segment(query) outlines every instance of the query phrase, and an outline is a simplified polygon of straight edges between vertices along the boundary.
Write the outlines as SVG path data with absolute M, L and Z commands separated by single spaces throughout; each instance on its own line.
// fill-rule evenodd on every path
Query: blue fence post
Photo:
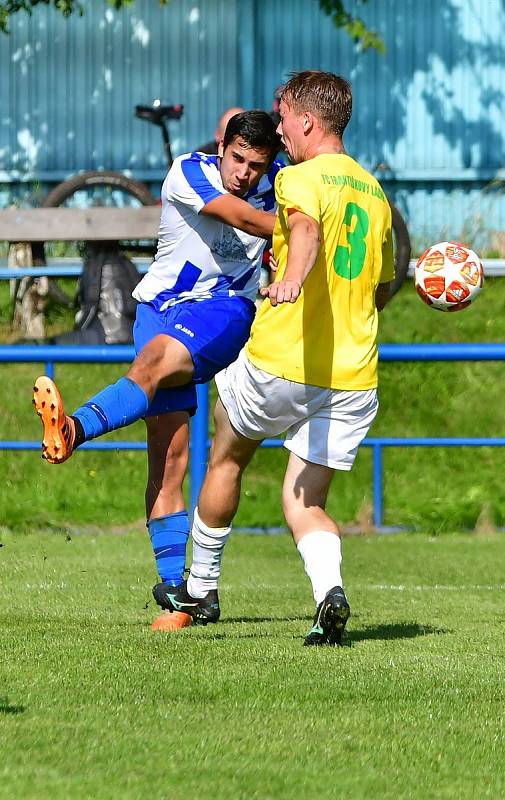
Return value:
M 208 385 L 199 384 L 196 388 L 197 392 L 198 408 L 196 413 L 191 422 L 190 439 L 191 456 L 190 461 L 190 516 L 192 516 L 197 503 L 200 490 L 204 480 L 207 466 L 208 434 L 209 396 L 209 389 Z
M 373 447 L 373 521 L 375 528 L 382 527 L 383 513 L 382 479 L 382 447 L 380 443 L 374 443 Z
M 50 378 L 54 380 L 55 371 L 55 367 L 54 362 L 50 361 L 47 361 L 45 365 L 45 375 Z

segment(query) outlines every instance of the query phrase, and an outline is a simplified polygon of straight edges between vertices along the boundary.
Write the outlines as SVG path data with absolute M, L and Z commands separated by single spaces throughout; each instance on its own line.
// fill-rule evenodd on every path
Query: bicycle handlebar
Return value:
M 159 101 L 155 101 L 151 106 L 139 105 L 135 106 L 135 116 L 150 122 L 159 126 L 163 125 L 164 120 L 168 119 L 172 119 L 176 120 L 180 119 L 183 113 L 184 106 L 180 104 L 172 105 L 161 105 Z

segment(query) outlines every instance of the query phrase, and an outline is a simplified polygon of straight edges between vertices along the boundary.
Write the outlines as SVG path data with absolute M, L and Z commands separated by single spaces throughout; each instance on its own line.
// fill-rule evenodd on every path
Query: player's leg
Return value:
M 313 627 L 306 639 L 305 645 L 339 643 L 350 611 L 343 589 L 341 570 L 341 547 L 338 526 L 326 511 L 326 501 L 334 470 L 348 471 L 352 468 L 360 443 L 366 435 L 376 415 L 378 406 L 376 390 L 356 391 L 325 390 L 320 397 L 317 390 L 306 387 L 307 397 L 314 393 L 318 400 L 317 405 L 302 419 L 287 431 L 285 446 L 291 451 L 283 490 L 283 504 L 284 512 L 312 585 L 317 608 Z
M 153 593 L 159 605 L 170 610 L 181 610 L 187 607 L 194 618 L 202 622 L 217 621 L 220 612 L 217 594 L 217 582 L 219 575 L 222 552 L 230 531 L 230 524 L 236 509 L 242 464 L 235 468 L 233 481 L 228 478 L 234 467 L 228 462 L 228 473 L 223 469 L 223 476 L 212 482 L 211 500 L 216 509 L 216 517 L 200 520 L 199 510 L 195 510 L 192 530 L 194 558 L 197 565 L 197 580 L 203 570 L 203 581 L 208 577 L 207 582 L 193 587 L 196 597 L 189 597 L 185 583 L 176 591 L 164 581 L 153 588 Z M 189 305 L 179 320 L 180 330 L 191 335 L 190 344 L 195 370 L 195 382 L 206 382 L 236 359 L 240 349 L 247 340 L 255 306 L 250 301 L 235 297 L 224 300 L 220 298 Z M 225 431 L 230 431 L 232 440 L 235 434 L 224 411 L 219 407 L 216 419 L 216 440 L 223 443 L 223 449 L 228 448 L 228 439 Z M 211 450 L 210 461 L 211 467 L 215 464 L 216 443 Z M 251 449 L 251 454 L 257 446 L 256 442 Z M 249 447 L 249 441 L 242 437 Z
M 343 589 L 341 570 L 341 544 L 338 526 L 325 510 L 327 497 L 334 471 L 329 467 L 304 460 L 291 452 L 289 459 L 283 486 L 282 498 L 284 515 L 304 564 L 306 572 L 311 582 L 314 597 L 317 607 L 313 626 L 305 640 L 305 644 L 335 644 L 340 642 L 350 611 Z
M 189 460 L 189 411 L 182 410 L 146 417 L 148 457 L 148 476 L 145 497 L 147 520 L 156 519 L 172 513 L 178 513 L 186 508 L 182 488 Z
M 239 505 L 242 474 L 252 458 L 261 441 L 246 438 L 233 428 L 222 402 L 218 398 L 214 414 L 216 432 L 210 454 L 207 474 L 199 496 L 198 507 L 195 511 L 192 531 L 193 545 L 193 557 L 188 584 L 189 592 L 196 597 L 202 597 L 211 589 L 217 589 L 220 573 L 223 550 L 231 529 L 231 524 Z
M 234 429 L 222 401 L 218 398 L 214 411 L 215 436 L 211 447 L 207 474 L 199 496 L 198 509 L 200 519 L 207 525 L 214 528 L 227 527 L 231 524 L 238 508 L 242 475 L 260 443 L 260 440 L 252 440 L 244 436 Z
M 293 418 L 289 399 L 285 394 L 287 382 L 256 369 L 242 351 L 236 361 L 215 376 L 220 398 L 215 409 L 216 432 L 210 455 L 208 471 L 200 495 L 198 507 L 195 511 L 192 529 L 193 547 L 193 559 L 187 584 L 178 594 L 163 592 L 156 586 L 153 593 L 159 604 L 167 608 L 181 608 L 183 603 L 196 618 L 217 619 L 218 613 L 211 607 L 217 603 L 217 589 L 224 546 L 229 536 L 231 522 L 238 507 L 241 478 L 243 472 L 263 438 L 276 435 L 289 426 Z M 300 413 L 305 411 L 305 394 L 302 386 Z
M 142 349 L 128 370 L 126 378 L 139 385 L 151 400 L 160 386 L 166 388 L 179 387 L 189 383 L 193 379 L 194 365 L 190 351 L 182 342 L 170 335 L 164 334 L 159 334 L 149 341 Z
M 146 417 L 148 453 L 148 478 L 146 490 L 146 509 L 147 525 L 160 581 L 171 586 L 179 586 L 183 581 L 187 540 L 189 536 L 189 522 L 182 489 L 188 463 L 189 445 L 189 415 L 186 410 Z M 182 613 L 171 614 L 164 612 L 150 625 L 153 630 L 170 631 L 189 626 L 192 620 L 189 615 Z
M 190 301 L 177 304 L 161 311 L 146 303 L 139 303 L 133 331 L 137 356 L 125 377 L 97 394 L 70 416 L 66 415 L 57 387 L 45 376 L 37 380 L 34 392 L 34 403 L 44 425 L 43 457 L 51 463 L 63 463 L 82 442 L 129 424 L 144 416 L 158 387 L 181 387 L 193 380 L 205 383 L 234 360 L 248 337 L 255 309 L 253 302 L 245 298 L 235 296 L 194 302 Z
M 238 433 L 232 426 L 223 404 L 218 399 L 214 415 L 216 430 L 210 454 L 207 474 L 199 498 L 199 505 L 195 510 L 192 528 L 193 558 L 188 581 L 177 590 L 173 590 L 161 583 L 153 589 L 155 598 L 161 606 L 170 610 L 184 610 L 200 623 L 216 622 L 219 617 L 219 603 L 217 591 L 220 576 L 223 551 L 231 530 L 231 523 L 238 507 L 242 473 L 260 444 L 259 440 L 251 440 Z
M 150 403 L 159 385 L 180 386 L 189 382 L 193 378 L 194 366 L 190 350 L 177 338 L 170 335 L 166 317 L 145 304 L 139 304 L 134 330 L 135 345 L 138 355 L 126 375 L 96 394 L 70 416 L 66 414 L 60 394 L 54 382 L 46 376 L 39 377 L 35 383 L 33 402 L 43 425 L 43 457 L 50 463 L 62 463 L 70 457 L 75 449 L 84 442 L 130 424 L 145 416 Z

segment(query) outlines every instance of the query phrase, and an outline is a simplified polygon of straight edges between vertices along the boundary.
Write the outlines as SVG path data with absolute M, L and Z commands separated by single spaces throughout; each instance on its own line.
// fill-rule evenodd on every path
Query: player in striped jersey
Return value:
M 281 143 L 269 114 L 255 110 L 240 113 L 230 120 L 216 157 L 193 152 L 176 159 L 163 185 L 161 217 L 157 252 L 149 271 L 136 288 L 133 296 L 139 301 L 134 329 L 134 342 L 137 355 L 126 376 L 97 394 L 68 417 L 56 386 L 46 375 L 36 380 L 33 402 L 44 426 L 43 457 L 51 464 L 63 463 L 84 442 L 145 417 L 147 432 L 149 473 L 146 494 L 147 525 L 161 580 L 177 587 L 182 581 L 189 528 L 182 490 L 189 449 L 189 417 L 196 411 L 196 384 L 206 382 L 235 359 L 248 338 L 253 317 L 265 240 L 272 235 L 275 218 L 274 180 L 280 165 L 273 161 Z M 174 629 L 191 623 L 191 616 L 164 614 L 152 625 L 159 629 Z

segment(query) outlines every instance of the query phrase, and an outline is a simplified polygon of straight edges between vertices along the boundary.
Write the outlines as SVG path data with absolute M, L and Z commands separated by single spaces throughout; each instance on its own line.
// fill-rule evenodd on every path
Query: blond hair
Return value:
M 312 113 L 318 120 L 325 133 L 336 135 L 341 138 L 352 114 L 352 91 L 350 83 L 343 78 L 332 73 L 314 70 L 293 73 L 283 89 L 282 100 L 297 114 L 308 112 Z

